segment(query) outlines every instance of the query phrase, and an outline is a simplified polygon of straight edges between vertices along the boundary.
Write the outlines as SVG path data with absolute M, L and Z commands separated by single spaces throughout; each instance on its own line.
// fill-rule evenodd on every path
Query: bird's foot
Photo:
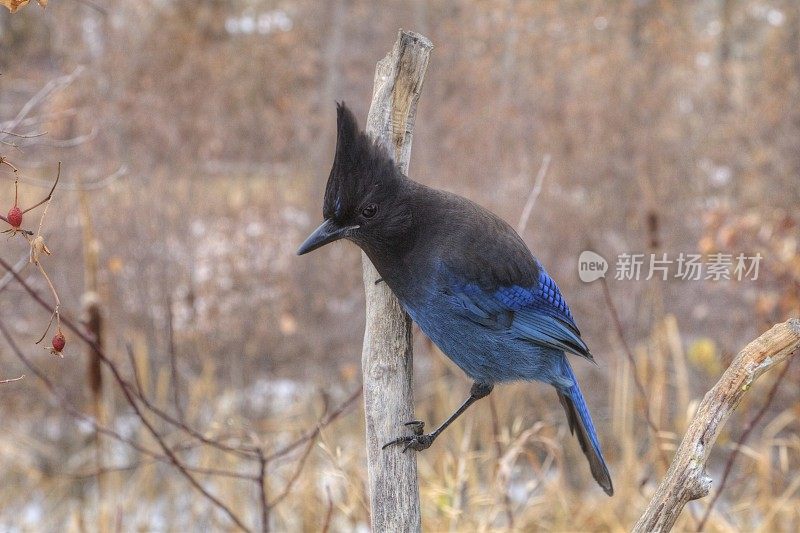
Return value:
M 421 451 L 430 447 L 437 436 L 435 433 L 423 434 L 424 426 L 424 422 L 416 420 L 403 424 L 411 428 L 414 433 L 413 435 L 401 436 L 385 444 L 382 448 L 383 450 L 392 445 L 403 445 L 403 452 L 412 449 L 416 451 Z

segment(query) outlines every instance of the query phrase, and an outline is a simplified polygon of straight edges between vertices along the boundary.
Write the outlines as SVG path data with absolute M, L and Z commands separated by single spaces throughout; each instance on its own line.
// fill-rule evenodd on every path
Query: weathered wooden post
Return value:
M 382 450 L 382 445 L 398 436 L 403 429 L 401 423 L 414 419 L 412 363 L 413 359 L 410 321 L 385 283 L 376 284 L 378 274 L 366 255 L 362 254 L 366 304 L 366 324 L 362 356 L 367 453 L 372 530 L 377 533 L 388 531 L 420 531 L 421 524 L 416 457 L 416 453 L 402 453 L 402 447 L 395 446 Z M 388 146 L 402 169 L 407 174 L 409 164 L 415 113 L 432 46 L 428 38 L 413 32 L 400 30 L 392 51 L 377 64 L 371 105 L 365 131 Z

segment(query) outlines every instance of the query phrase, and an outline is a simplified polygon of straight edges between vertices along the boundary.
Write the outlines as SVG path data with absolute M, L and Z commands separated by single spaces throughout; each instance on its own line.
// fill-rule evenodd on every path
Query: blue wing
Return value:
M 488 290 L 475 283 L 455 283 L 451 285 L 451 292 L 456 304 L 469 319 L 486 327 L 497 330 L 508 330 L 519 338 L 543 346 L 576 354 L 593 360 L 587 346 L 581 337 L 570 310 L 557 285 L 543 268 L 539 267 L 538 279 L 533 286 L 526 287 L 517 285 L 501 286 Z

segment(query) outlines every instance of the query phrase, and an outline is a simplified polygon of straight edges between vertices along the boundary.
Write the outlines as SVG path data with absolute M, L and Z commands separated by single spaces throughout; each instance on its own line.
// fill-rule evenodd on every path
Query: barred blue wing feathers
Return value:
M 498 287 L 493 290 L 485 290 L 475 283 L 457 283 L 453 293 L 464 312 L 472 321 L 493 329 L 508 329 L 519 338 L 543 346 L 575 354 L 593 360 L 587 346 L 581 337 L 570 310 L 557 285 L 543 268 L 539 268 L 537 283 L 532 288 L 515 285 Z

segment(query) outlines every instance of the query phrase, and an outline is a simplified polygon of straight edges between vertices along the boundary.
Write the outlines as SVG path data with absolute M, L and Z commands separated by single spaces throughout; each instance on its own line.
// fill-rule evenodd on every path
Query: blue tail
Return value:
M 601 452 L 600 446 L 587 405 L 578 386 L 576 378 L 565 355 L 562 366 L 562 375 L 570 379 L 574 385 L 568 388 L 558 388 L 558 397 L 566 412 L 571 432 L 577 436 L 582 450 L 589 462 L 591 471 L 594 478 L 609 496 L 613 495 L 613 487 L 610 475 Z

